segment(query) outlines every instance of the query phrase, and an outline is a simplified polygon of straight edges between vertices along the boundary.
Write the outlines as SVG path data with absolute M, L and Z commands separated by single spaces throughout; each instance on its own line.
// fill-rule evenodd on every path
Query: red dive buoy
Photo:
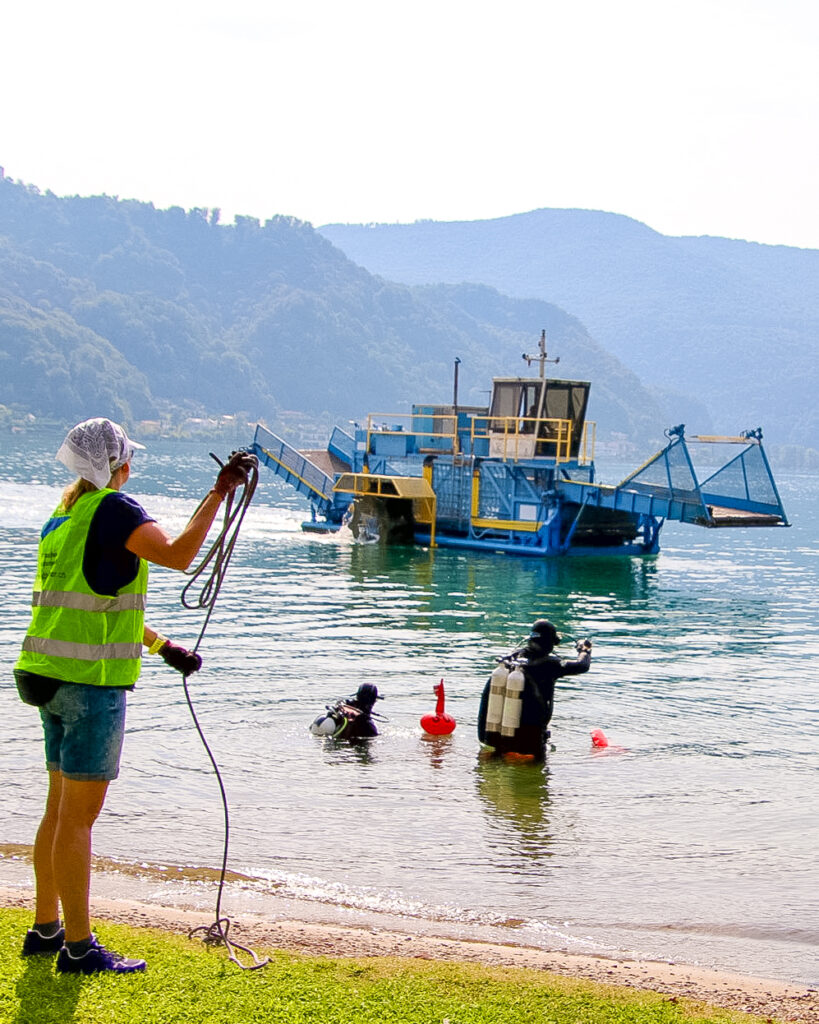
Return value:
M 603 730 L 599 728 L 595 728 L 590 731 L 593 749 L 596 754 L 597 751 L 608 754 L 623 754 L 629 751 L 624 747 L 610 744 Z
M 424 731 L 432 735 L 447 735 L 453 732 L 456 727 L 456 722 L 453 717 L 444 712 L 445 702 L 444 683 L 443 679 L 433 688 L 437 698 L 435 713 L 425 715 L 419 720 Z

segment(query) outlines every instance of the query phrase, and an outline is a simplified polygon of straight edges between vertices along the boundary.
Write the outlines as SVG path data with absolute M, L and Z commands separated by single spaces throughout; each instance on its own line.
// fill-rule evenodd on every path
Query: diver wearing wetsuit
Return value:
M 352 740 L 374 737 L 378 735 L 378 729 L 373 718 L 375 701 L 384 698 L 379 694 L 376 686 L 370 683 L 365 683 L 360 685 L 355 695 L 338 701 L 333 705 L 327 705 L 327 713 L 317 717 L 310 726 L 310 731 L 315 735 Z
M 342 734 L 346 739 L 370 738 L 378 735 L 378 730 L 372 716 L 375 701 L 382 698 L 374 684 L 365 683 L 360 685 L 355 696 L 347 699 L 344 703 L 347 721 L 347 725 Z M 349 713 L 346 709 L 352 709 L 353 713 Z
M 486 722 L 491 680 L 487 681 L 482 694 L 478 719 L 478 735 L 480 742 L 492 748 L 496 755 L 519 755 L 536 760 L 544 760 L 549 726 L 553 711 L 555 685 L 558 678 L 585 673 L 589 670 L 591 661 L 591 640 L 584 640 L 577 643 L 578 656 L 577 660 L 563 660 L 552 654 L 552 650 L 562 639 L 551 622 L 542 619 L 535 622 L 524 646 L 512 652 L 510 659 L 525 659 L 523 670 L 526 682 L 521 697 L 522 702 L 520 723 L 512 736 L 503 736 L 500 731 L 487 731 Z

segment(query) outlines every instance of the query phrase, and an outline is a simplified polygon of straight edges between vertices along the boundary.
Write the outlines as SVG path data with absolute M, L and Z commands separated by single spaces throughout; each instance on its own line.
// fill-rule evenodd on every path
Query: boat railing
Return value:
M 411 441 L 415 453 L 485 455 L 507 461 L 519 461 L 539 457 L 549 457 L 560 463 L 577 460 L 584 465 L 593 461 L 596 436 L 596 423 L 585 421 L 579 442 L 574 442 L 574 424 L 571 419 L 509 416 L 470 415 L 468 429 L 458 428 L 459 418 L 455 414 L 424 410 L 407 414 L 373 413 L 368 415 L 366 431 L 366 452 L 374 451 L 374 437 L 381 439 L 393 438 L 403 444 Z
M 427 451 L 445 453 L 456 451 L 456 431 L 457 417 L 453 414 L 425 411 L 409 413 L 369 413 L 367 420 L 366 452 L 373 451 L 373 436 L 384 437 L 393 437 L 399 440 L 410 440 L 414 442 L 416 451 L 423 452 Z
M 299 491 L 305 494 L 325 511 L 332 503 L 332 478 L 303 454 L 260 424 L 256 428 L 252 450 L 260 460 Z
M 582 434 L 579 455 L 579 462 L 584 465 L 588 465 L 594 461 L 596 442 L 596 421 L 585 421 Z
M 578 445 L 574 444 L 574 424 L 571 419 L 515 416 L 507 417 L 487 417 L 477 417 L 472 420 L 472 430 L 473 448 L 475 440 L 488 439 L 490 456 L 513 461 L 524 460 L 535 457 L 551 457 L 557 464 L 577 459 L 582 463 L 592 462 L 597 424 L 585 422 Z

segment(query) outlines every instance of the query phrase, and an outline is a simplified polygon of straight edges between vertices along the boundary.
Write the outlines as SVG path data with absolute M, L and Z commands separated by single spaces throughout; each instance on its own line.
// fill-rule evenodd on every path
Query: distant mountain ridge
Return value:
M 411 284 L 476 282 L 489 285 L 509 295 L 547 300 L 576 315 L 597 341 L 657 391 L 691 428 L 700 427 L 698 402 L 707 407 L 716 430 L 727 433 L 762 424 L 766 436 L 780 443 L 815 445 L 819 430 L 819 414 L 814 397 L 819 385 L 819 250 L 807 250 L 707 237 L 667 237 L 626 216 L 595 211 L 544 209 L 508 217 L 472 222 L 422 222 L 406 225 L 324 225 L 318 230 L 358 264 L 390 280 Z
M 276 425 L 291 409 L 323 422 L 359 418 L 370 412 L 407 411 L 411 402 L 450 402 L 454 357 L 461 358 L 460 399 L 463 404 L 485 404 L 491 376 L 527 373 L 519 354 L 534 347 L 542 327 L 561 353 L 560 375 L 593 380 L 591 415 L 598 419 L 602 437 L 658 438 L 668 419 L 637 377 L 597 344 L 576 317 L 542 300 L 510 298 L 487 286 L 434 284 L 422 288 L 390 283 L 357 266 L 308 224 L 286 217 L 274 217 L 263 223 L 247 216 L 223 226 L 216 210 L 155 209 L 152 204 L 101 196 L 62 198 L 0 176 L 0 419 L 27 414 L 63 421 L 108 414 L 127 423 L 208 412 L 241 413 Z

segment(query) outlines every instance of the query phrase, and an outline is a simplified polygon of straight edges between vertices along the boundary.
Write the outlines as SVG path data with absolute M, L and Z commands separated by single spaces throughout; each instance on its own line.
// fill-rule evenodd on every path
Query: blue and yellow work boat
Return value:
M 668 444 L 615 486 L 596 482 L 594 460 L 595 424 L 586 421 L 590 382 L 546 378 L 545 335 L 541 335 L 540 354 L 523 358 L 540 364 L 539 377 L 495 378 L 488 407 L 457 405 L 457 361 L 452 405 L 414 405 L 407 415 L 373 414 L 351 434 L 336 427 L 324 451 L 298 451 L 259 424 L 251 449 L 259 459 L 309 500 L 313 514 L 303 529 L 323 532 L 339 530 L 345 523 L 358 538 L 486 550 L 531 557 L 571 555 L 644 555 L 658 552 L 661 527 L 667 519 L 709 527 L 789 526 L 758 429 L 731 436 L 686 436 L 682 424 L 667 431 Z M 717 470 L 707 458 L 708 475 L 700 480 L 690 451 L 691 444 L 737 448 Z

